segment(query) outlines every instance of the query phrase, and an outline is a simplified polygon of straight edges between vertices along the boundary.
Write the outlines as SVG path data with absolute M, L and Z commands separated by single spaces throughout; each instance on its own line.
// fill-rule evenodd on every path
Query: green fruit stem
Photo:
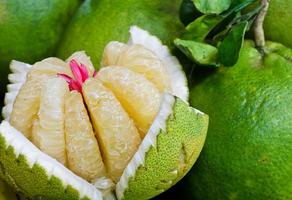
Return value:
M 263 7 L 258 15 L 255 20 L 254 29 L 255 43 L 258 50 L 262 53 L 265 45 L 265 38 L 263 24 L 264 20 L 268 10 L 269 4 L 269 0 L 261 0 L 262 7 Z

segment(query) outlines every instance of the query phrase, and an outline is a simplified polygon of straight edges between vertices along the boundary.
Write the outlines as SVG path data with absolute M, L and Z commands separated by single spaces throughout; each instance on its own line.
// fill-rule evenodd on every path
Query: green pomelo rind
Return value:
M 214 200 L 221 199 L 254 200 L 277 199 L 285 200 L 292 199 L 292 184 L 291 180 L 292 170 L 292 95 L 291 91 L 292 83 L 292 50 L 276 43 L 266 42 L 266 50 L 267 54 L 263 59 L 252 42 L 245 42 L 238 63 L 231 68 L 220 68 L 191 90 L 191 104 L 205 112 L 209 113 L 210 124 L 206 143 L 198 161 L 182 182 L 174 189 L 172 194 L 184 194 L 179 198 L 188 199 L 207 199 Z
M 56 47 L 62 36 L 62 33 L 66 26 L 70 17 L 74 12 L 79 4 L 79 0 L 60 0 L 42 1 L 28 0 L 24 1 L 20 0 L 11 0 L 7 1 L 0 1 L 0 61 L 1 69 L 7 67 L 6 74 L 8 71 L 8 65 L 12 59 L 17 59 L 26 62 L 33 62 L 53 55 Z
M 269 6 L 267 14 L 264 20 L 264 27 L 265 39 L 267 40 L 276 42 L 281 43 L 286 46 L 292 48 L 292 37 L 291 39 L 292 31 L 292 25 L 291 21 L 292 17 L 292 0 L 271 0 L 273 1 L 269 1 Z M 243 13 L 245 14 L 252 11 L 252 10 L 256 8 L 256 6 L 260 4 L 261 0 L 255 0 L 256 3 L 252 4 L 245 9 L 244 9 Z M 248 34 L 248 38 L 254 38 L 253 28 L 252 30 L 251 28 Z M 247 0 L 245 0 L 237 0 L 242 3 L 243 2 Z
M 75 175 L 62 165 L 52 158 L 43 153 L 30 142 L 7 122 L 3 121 L 0 126 L 0 176 L 18 191 L 31 198 L 54 199 L 102 199 L 102 194 L 92 185 Z
M 0 181 L 0 200 L 17 200 L 16 194 L 14 192 L 6 183 L 1 180 Z M 1 178 L 1 174 L 0 176 Z
M 290 0 L 271 0 L 269 8 L 268 13 L 265 19 L 264 24 L 265 35 L 268 40 L 272 40 L 273 41 L 282 43 L 287 46 L 291 48 L 292 48 L 292 37 L 291 39 L 292 31 L 292 25 L 291 21 L 292 17 L 292 1 Z
M 113 41 L 127 42 L 129 35 L 128 29 L 133 25 L 136 25 L 154 34 L 165 44 L 171 47 L 173 39 L 178 35 L 180 30 L 184 29 L 178 18 L 178 11 L 181 0 L 166 1 L 152 0 L 138 0 L 140 1 L 132 0 L 115 1 L 109 0 L 88 0 L 82 5 L 68 27 L 57 51 L 57 57 L 66 58 L 75 51 L 85 50 L 86 52 L 91 58 L 95 67 L 99 69 L 103 49 L 108 42 Z
M 57 47 L 63 35 L 63 32 L 69 20 L 79 5 L 80 1 L 78 0 L 52 0 L 48 1 L 22 0 L 1 0 L 0 3 L 0 80 L 0 98 L 2 98 L 5 92 L 5 87 L 8 82 L 7 77 L 9 70 L 9 64 L 12 59 L 15 59 L 30 63 L 35 62 L 46 57 L 54 55 Z M 0 104 L 2 108 L 2 101 Z
M 119 183 L 118 183 L 116 192 L 119 199 L 149 199 L 163 192 L 168 189 L 180 180 L 190 169 L 199 155 L 204 144 L 208 125 L 208 116 L 195 109 L 190 107 L 184 102 L 178 98 L 175 99 L 173 96 L 169 96 L 167 101 L 173 102 L 165 108 L 162 107 L 161 112 L 168 112 L 170 116 L 164 116 L 167 120 L 159 121 L 160 120 L 155 121 L 151 128 L 158 129 L 157 137 L 151 142 L 146 140 L 151 140 L 147 135 L 133 159 L 127 167 Z M 140 156 L 140 154 L 144 144 L 149 148 L 145 150 L 145 155 Z M 131 164 L 134 159 L 138 163 L 133 170 Z M 151 147 L 146 143 L 152 143 Z M 123 179 L 126 173 L 127 179 Z M 164 128 L 163 123 L 167 123 Z

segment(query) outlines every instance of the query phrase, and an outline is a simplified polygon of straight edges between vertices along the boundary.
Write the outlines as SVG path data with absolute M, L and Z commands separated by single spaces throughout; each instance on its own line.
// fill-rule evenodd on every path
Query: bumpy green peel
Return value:
M 30 168 L 24 155 L 16 156 L 13 147 L 5 148 L 6 144 L 5 139 L 0 135 L 0 148 L 1 170 L 1 176 L 11 185 L 15 187 L 15 189 L 32 199 L 39 199 L 37 198 L 46 199 L 71 199 L 81 199 L 78 193 L 73 187 L 69 186 L 65 188 L 59 178 L 55 177 L 49 178 L 44 168 L 39 165 L 35 165 L 31 168 Z M 84 200 L 89 198 L 83 198 Z
M 91 199 L 85 195 L 81 197 L 81 193 L 90 195 L 92 199 L 101 199 L 101 192 L 97 191 L 93 186 L 76 176 L 53 159 L 41 152 L 20 133 L 10 126 L 8 122 L 3 121 L 0 126 L 0 177 L 12 186 L 18 191 L 22 193 L 26 196 L 32 199 L 39 198 L 51 200 L 53 199 L 85 199 Z
M 0 3 L 0 72 L 0 97 L 1 101 L 0 104 L 2 108 L 2 100 L 6 90 L 7 78 L 9 71 L 9 64 L 12 59 L 20 60 L 31 63 L 37 61 L 46 57 L 54 55 L 55 49 L 63 36 L 63 32 L 69 20 L 79 5 L 80 1 L 78 0 L 52 0 L 48 1 L 24 0 L 1 0 Z
M 161 39 L 163 43 L 169 46 L 172 45 L 172 42 L 175 37 L 183 27 L 178 18 L 178 11 L 181 0 L 162 1 L 160 0 L 125 0 L 121 1 L 105 0 L 86 0 L 78 11 L 71 22 L 61 42 L 57 53 L 58 57 L 65 58 L 75 51 L 84 50 L 89 54 L 96 68 L 99 68 L 103 49 L 108 42 L 115 41 L 126 42 L 129 37 L 129 29 L 131 25 L 136 25 L 154 34 Z
M 166 122 L 166 127 L 159 130 L 159 134 L 156 143 L 146 152 L 144 164 L 136 167 L 138 168 L 134 176 L 128 178 L 128 185 L 123 194 L 117 193 L 119 198 L 124 199 L 148 199 L 159 194 L 172 186 L 182 178 L 190 169 L 199 155 L 203 146 L 207 132 L 208 122 L 208 116 L 190 107 L 180 99 L 176 98 L 172 108 L 173 112 L 171 112 Z M 119 188 L 118 184 L 117 191 Z
M 15 200 L 17 199 L 16 195 L 12 190 L 11 188 L 7 186 L 7 184 L 0 180 L 0 200 Z
M 292 32 L 292 25 L 291 21 L 292 15 L 292 1 L 290 0 L 271 0 L 267 16 L 266 17 L 264 23 L 265 35 L 268 40 L 271 40 L 276 42 L 280 42 L 287 46 L 291 48 L 292 46 L 292 40 L 291 36 Z
M 292 95 L 291 91 L 292 85 L 292 50 L 279 44 L 266 41 L 265 54 L 264 58 L 254 47 L 253 41 L 245 42 L 238 63 L 232 68 L 219 68 L 216 72 L 211 74 L 191 90 L 191 104 L 210 114 L 210 124 L 206 143 L 198 161 L 182 182 L 174 187 L 171 194 L 170 198 L 209 200 L 227 199 L 246 200 L 263 200 L 270 199 L 285 200 L 292 199 L 292 184 L 291 180 L 292 170 Z

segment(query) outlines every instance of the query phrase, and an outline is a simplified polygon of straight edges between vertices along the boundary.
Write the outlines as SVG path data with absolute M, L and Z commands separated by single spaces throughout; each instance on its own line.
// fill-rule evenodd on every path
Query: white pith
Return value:
M 130 30 L 130 35 L 129 44 L 139 44 L 154 52 L 164 64 L 170 76 L 171 84 L 171 94 L 164 93 L 160 109 L 160 110 L 156 117 L 147 134 L 143 140 L 137 151 L 125 169 L 119 181 L 116 186 L 116 194 L 118 199 L 124 198 L 123 197 L 124 192 L 128 185 L 129 178 L 135 176 L 135 173 L 139 166 L 144 164 L 146 152 L 152 147 L 156 146 L 157 135 L 160 133 L 160 130 L 165 130 L 166 124 L 166 120 L 172 112 L 172 108 L 175 101 L 174 95 L 187 102 L 188 100 L 188 92 L 187 81 L 182 68 L 177 59 L 171 55 L 167 47 L 163 45 L 159 39 L 145 31 L 133 25 Z M 0 126 L 0 133 L 5 139 L 7 143 L 7 147 L 12 146 L 15 150 L 17 156 L 21 154 L 27 158 L 28 163 L 31 167 L 35 164 L 38 164 L 46 170 L 49 177 L 54 176 L 59 177 L 62 181 L 65 187 L 70 185 L 80 192 L 80 196 L 81 198 L 86 196 L 91 199 L 102 199 L 102 192 L 93 185 L 84 180 L 73 173 L 68 169 L 54 159 L 42 152 L 32 143 L 8 123 L 15 99 L 21 87 L 25 82 L 27 73 L 32 65 L 12 60 L 11 67 L 12 74 L 9 75 L 9 80 L 11 84 L 8 85 L 8 92 L 5 96 L 5 106 L 2 111 L 4 119 Z M 106 198 L 114 198 L 110 194 Z
M 11 113 L 12 112 L 13 104 L 18 93 L 20 89 L 24 83 L 25 82 L 27 73 L 31 67 L 31 65 L 22 62 L 16 61 L 12 61 L 10 65 L 11 74 L 9 74 L 8 78 L 10 83 L 7 87 L 8 92 L 5 95 L 5 99 L 4 101 L 5 107 L 3 107 L 2 112 L 3 118 L 8 121 Z

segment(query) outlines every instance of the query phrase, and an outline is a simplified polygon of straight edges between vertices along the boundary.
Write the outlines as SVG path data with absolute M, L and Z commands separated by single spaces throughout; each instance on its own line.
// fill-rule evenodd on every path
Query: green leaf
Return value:
M 233 28 L 235 21 L 233 21 L 242 15 L 239 13 L 232 13 L 224 18 L 212 31 L 208 36 L 210 38 L 211 38 L 213 43 L 218 44 L 218 42 L 222 41 L 230 31 Z
M 248 6 L 258 0 L 233 0 L 233 1 L 229 9 L 223 13 L 222 14 L 223 16 L 227 16 L 233 13 L 239 12 L 240 11 L 244 9 Z
M 217 60 L 217 56 L 218 52 L 217 48 L 211 45 L 203 43 L 187 40 L 175 39 L 174 43 L 183 53 L 195 62 L 201 65 L 207 65 L 214 66 L 218 66 Z
M 228 9 L 230 6 L 232 2 L 232 0 L 193 0 L 194 3 L 197 9 L 201 12 L 205 14 L 219 14 L 224 11 Z
M 219 15 L 215 15 L 211 14 L 213 15 L 204 15 L 198 18 L 187 26 L 186 29 L 186 31 L 182 36 L 183 39 L 193 40 L 195 41 L 202 42 L 204 41 L 206 37 L 215 26 L 223 20 L 223 17 Z
M 214 39 L 216 43 L 218 40 L 218 38 L 222 38 L 222 35 L 224 38 L 224 34 L 229 31 L 230 27 L 231 29 L 233 25 L 240 22 L 241 21 L 249 20 L 250 18 L 250 13 L 249 13 L 246 15 L 242 16 L 240 12 L 244 9 L 251 4 L 257 0 L 234 0 L 230 8 L 226 11 L 220 14 L 223 18 L 223 20 L 215 27 L 214 28 L 208 36 L 208 38 L 213 38 L 213 41 Z
M 245 32 L 248 25 L 248 21 L 244 21 L 234 26 L 224 39 L 219 45 L 218 50 L 218 56 L 219 62 L 225 66 L 233 66 L 237 62 L 241 48 L 243 44 Z
M 182 23 L 186 26 L 200 16 L 203 15 L 203 14 L 198 11 L 195 7 L 193 2 L 191 1 L 193 0 L 183 0 L 181 4 L 180 9 L 179 16 Z

